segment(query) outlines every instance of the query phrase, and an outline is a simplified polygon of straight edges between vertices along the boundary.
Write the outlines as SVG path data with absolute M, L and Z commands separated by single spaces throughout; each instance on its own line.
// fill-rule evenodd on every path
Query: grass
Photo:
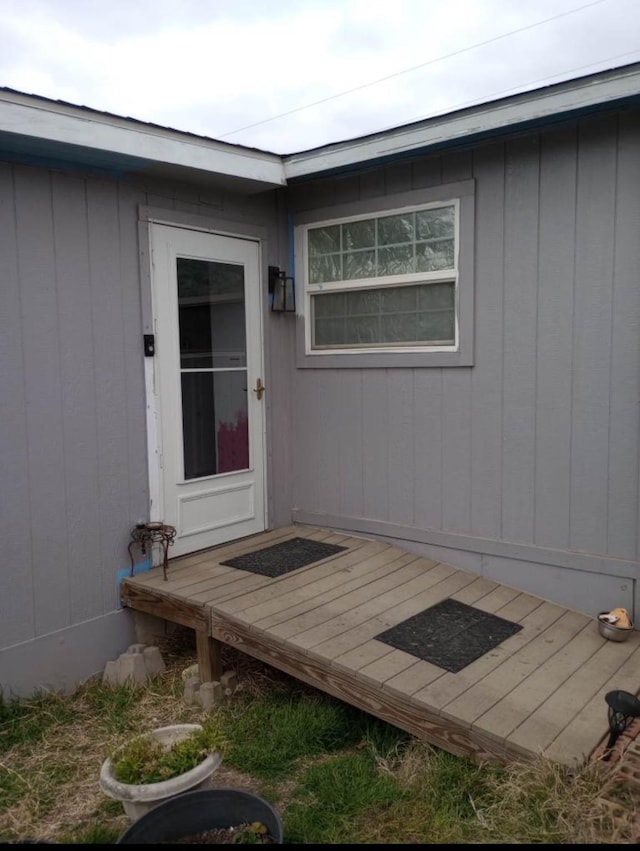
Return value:
M 600 764 L 590 763 L 573 772 L 548 762 L 502 768 L 477 764 L 433 748 L 393 727 L 227 649 L 226 666 L 236 668 L 240 685 L 232 700 L 214 714 L 227 742 L 223 764 L 216 774 L 216 784 L 248 789 L 272 802 L 282 817 L 286 844 L 606 844 L 630 842 L 633 837 L 628 789 L 618 797 L 618 814 L 604 799 L 611 782 Z M 144 689 L 112 688 L 92 680 L 67 697 L 45 693 L 24 701 L 0 700 L 0 842 L 34 837 L 69 844 L 113 844 L 128 824 L 120 803 L 105 797 L 97 785 L 102 761 L 128 738 L 171 723 L 207 723 L 209 717 L 183 701 L 181 672 L 194 661 L 191 643 L 186 639 L 162 650 L 168 670 Z

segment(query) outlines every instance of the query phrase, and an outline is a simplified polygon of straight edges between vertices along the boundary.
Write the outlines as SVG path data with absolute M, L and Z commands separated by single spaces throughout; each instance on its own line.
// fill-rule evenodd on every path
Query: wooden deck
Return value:
M 200 669 L 205 680 L 220 678 L 220 642 L 226 643 L 457 755 L 502 762 L 530 760 L 541 754 L 569 766 L 587 759 L 608 732 L 605 692 L 617 688 L 635 693 L 640 686 L 640 632 L 635 631 L 625 643 L 608 642 L 599 635 L 595 619 L 525 593 L 381 542 L 295 525 L 171 561 L 166 582 L 159 567 L 122 582 L 122 604 L 195 629 Z M 455 674 L 375 640 L 380 632 L 448 597 L 521 624 L 521 631 Z M 348 546 L 346 551 L 274 579 L 219 564 L 222 560 L 297 536 Z

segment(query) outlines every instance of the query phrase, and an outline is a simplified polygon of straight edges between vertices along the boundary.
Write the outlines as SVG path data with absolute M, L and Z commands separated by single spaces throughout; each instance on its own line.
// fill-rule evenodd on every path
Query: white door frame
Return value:
M 144 371 L 146 410 L 147 456 L 149 495 L 149 516 L 139 520 L 163 521 L 164 508 L 161 429 L 160 424 L 160 404 L 158 388 L 159 378 L 156 354 L 144 357 Z M 145 325 L 145 333 L 148 327 L 156 338 L 157 333 L 154 303 L 154 278 L 152 248 L 152 225 L 161 225 L 181 230 L 189 230 L 222 237 L 252 242 L 258 245 L 258 295 L 261 299 L 263 288 L 263 240 L 257 235 L 228 231 L 222 227 L 207 227 L 191 222 L 195 217 L 188 216 L 189 223 L 177 222 L 162 215 L 146 215 L 143 220 L 140 235 L 145 244 L 142 250 L 143 266 L 147 251 L 148 265 L 143 276 L 149 289 L 143 298 L 143 314 L 145 300 L 148 305 L 149 318 Z M 269 529 L 268 479 L 269 475 L 266 434 L 268 415 L 265 407 L 260 449 L 262 456 L 264 473 L 262 488 L 264 512 L 264 529 Z M 258 312 L 261 344 L 260 355 L 264 377 L 265 359 L 264 310 L 262 306 Z

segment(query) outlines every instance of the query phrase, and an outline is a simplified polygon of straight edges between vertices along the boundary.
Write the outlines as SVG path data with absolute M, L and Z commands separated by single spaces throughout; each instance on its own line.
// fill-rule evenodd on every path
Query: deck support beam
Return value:
M 220 681 L 222 676 L 222 664 L 221 651 L 222 645 L 220 641 L 209 636 L 206 632 L 199 630 L 195 630 L 197 659 L 199 668 L 199 675 L 201 683 Z

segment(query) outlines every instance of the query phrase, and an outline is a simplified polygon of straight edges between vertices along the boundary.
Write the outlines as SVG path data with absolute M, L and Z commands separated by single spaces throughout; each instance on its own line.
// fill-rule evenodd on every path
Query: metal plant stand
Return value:
M 176 534 L 175 527 L 156 521 L 144 523 L 138 523 L 131 531 L 131 538 L 128 548 L 131 564 L 131 571 L 130 576 L 134 576 L 134 560 L 133 549 L 138 548 L 142 556 L 146 556 L 147 550 L 152 551 L 153 544 L 161 543 L 163 551 L 163 579 L 167 581 L 168 557 L 168 547 L 173 544 Z

